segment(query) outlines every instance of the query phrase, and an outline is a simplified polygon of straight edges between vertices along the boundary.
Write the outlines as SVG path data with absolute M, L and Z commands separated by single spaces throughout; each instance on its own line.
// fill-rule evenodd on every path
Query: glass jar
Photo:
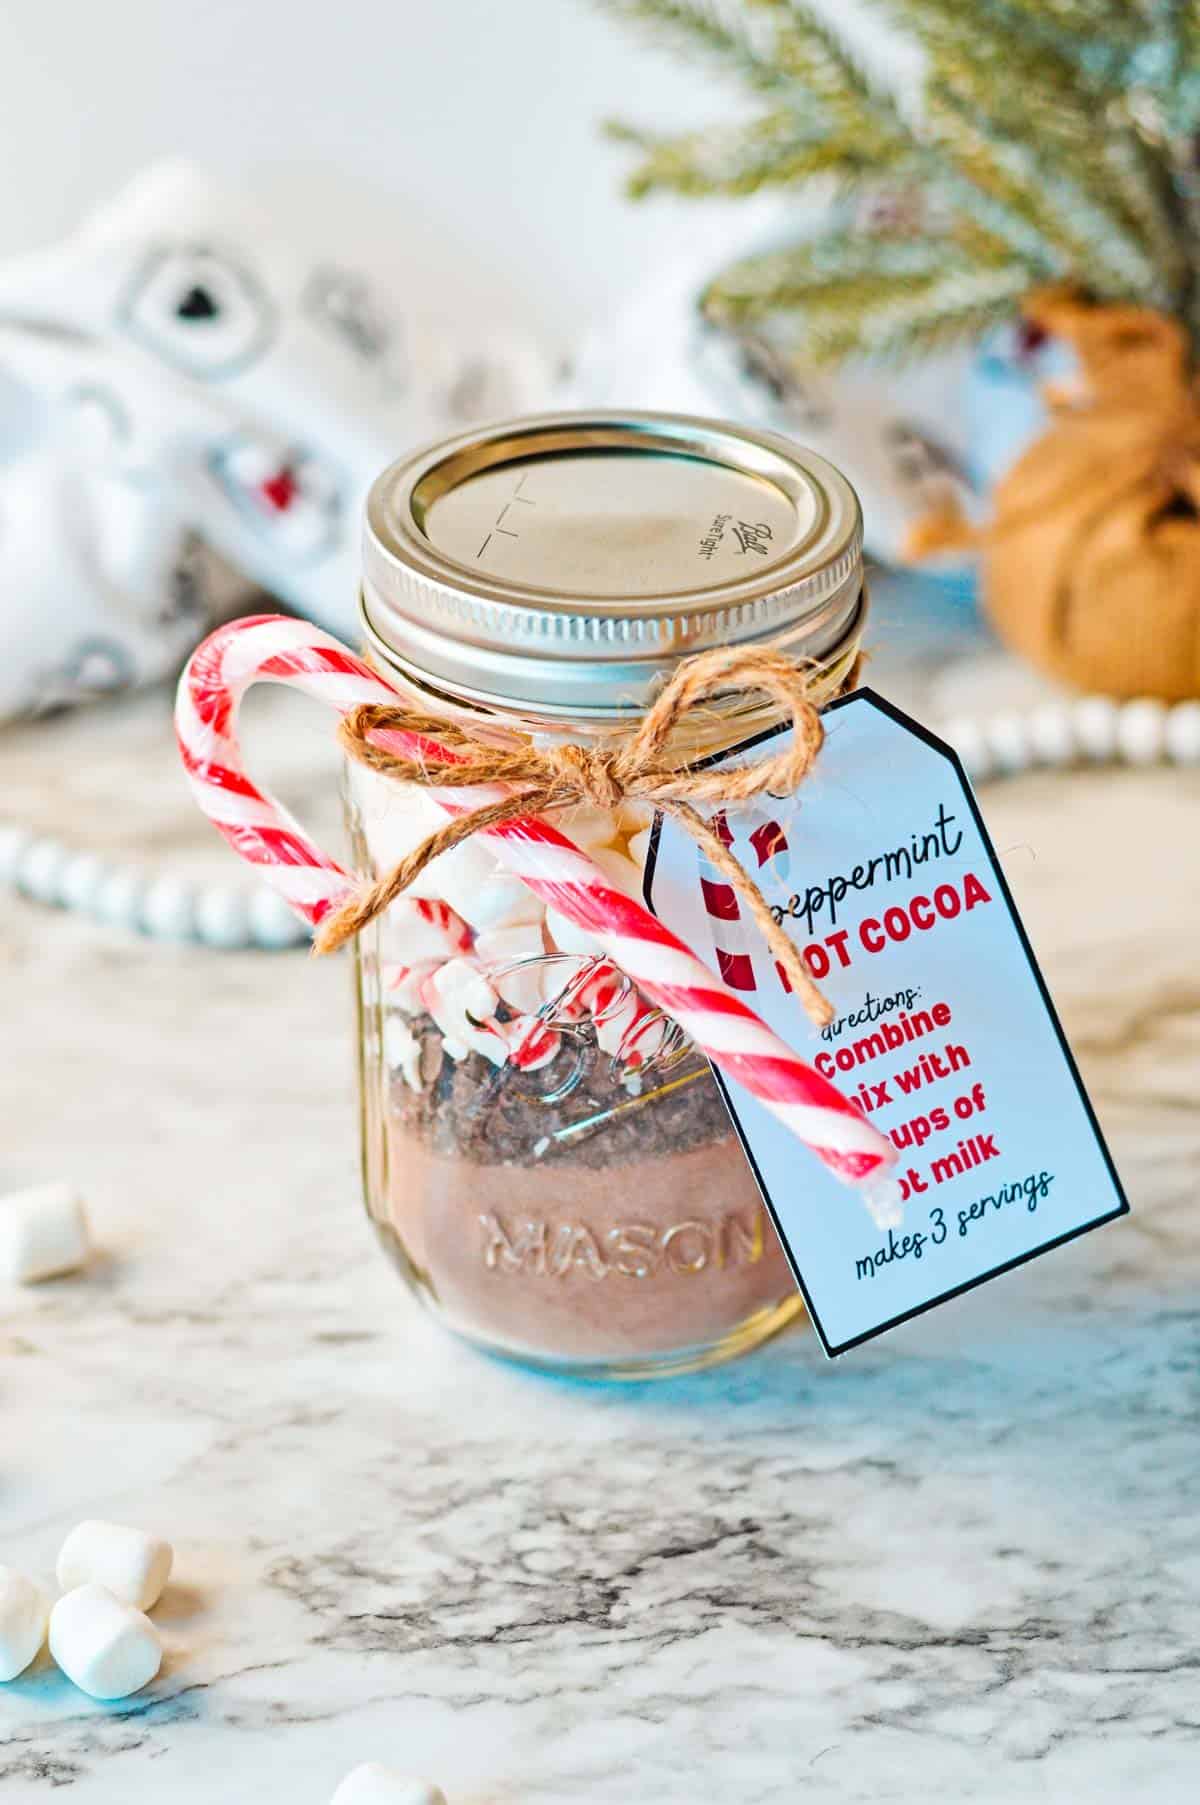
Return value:
M 706 1061 L 581 931 L 539 903 L 475 837 L 437 860 L 357 942 L 364 1184 L 370 1221 L 409 1284 L 451 1329 L 494 1352 L 583 1377 L 643 1377 L 698 1367 L 756 1345 L 802 1312 L 801 1300 Z M 421 710 L 468 722 L 475 734 L 595 744 L 629 730 L 676 661 L 715 644 L 769 641 L 812 663 L 816 695 L 829 699 L 851 674 L 865 613 L 858 503 L 845 479 L 821 460 L 777 438 L 711 422 L 655 416 L 547 416 L 448 442 L 394 465 L 374 485 L 367 508 L 362 619 L 373 662 Z M 351 764 L 345 791 L 357 866 L 384 873 L 444 819 L 425 794 Z M 556 813 L 555 822 L 619 883 L 638 893 L 652 824 L 648 809 L 625 802 L 609 814 L 584 804 Z M 777 719 L 759 698 L 724 698 L 685 721 L 670 752 L 688 761 L 735 744 Z M 713 960 L 736 987 L 755 983 L 735 904 L 714 914 Z

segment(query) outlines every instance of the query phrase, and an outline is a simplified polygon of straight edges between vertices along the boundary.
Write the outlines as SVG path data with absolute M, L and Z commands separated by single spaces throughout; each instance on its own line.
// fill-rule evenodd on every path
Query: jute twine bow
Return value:
M 607 811 L 627 799 L 649 804 L 678 821 L 739 895 L 812 1022 L 823 1027 L 834 1011 L 815 983 L 798 948 L 777 922 L 760 889 L 700 812 L 700 806 L 740 804 L 765 793 L 790 794 L 805 780 L 823 744 L 824 730 L 813 700 L 814 677 L 781 651 L 720 648 L 683 661 L 634 731 L 614 746 L 593 748 L 575 744 L 502 748 L 480 742 L 460 724 L 395 705 L 363 704 L 348 712 L 338 729 L 342 745 L 352 759 L 397 782 L 448 789 L 500 783 L 512 789 L 511 796 L 448 820 L 387 874 L 366 884 L 323 921 L 313 943 L 316 953 L 332 952 L 376 918 L 438 857 L 482 830 L 524 815 L 540 815 L 585 801 Z M 684 714 L 704 698 L 728 690 L 764 692 L 791 718 L 794 734 L 781 751 L 756 763 L 706 769 L 664 763 L 664 748 Z M 428 737 L 442 745 L 453 758 L 400 756 L 381 747 L 372 737 L 385 730 Z

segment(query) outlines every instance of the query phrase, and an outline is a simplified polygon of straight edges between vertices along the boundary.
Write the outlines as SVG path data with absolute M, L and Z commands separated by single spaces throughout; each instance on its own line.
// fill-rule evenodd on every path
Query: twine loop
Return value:
M 364 704 L 346 713 L 338 737 L 351 759 L 397 782 L 444 789 L 502 785 L 509 793 L 452 817 L 382 877 L 367 882 L 321 924 L 313 944 L 318 954 L 334 950 L 383 912 L 433 860 L 480 831 L 524 815 L 539 815 L 583 802 L 610 811 L 626 800 L 647 803 L 676 819 L 743 900 L 791 988 L 815 1024 L 822 1027 L 834 1015 L 798 949 L 776 920 L 760 889 L 699 809 L 703 805 L 732 806 L 765 794 L 792 794 L 806 778 L 823 744 L 824 731 L 813 697 L 818 679 L 783 651 L 763 648 L 718 648 L 682 662 L 633 732 L 614 746 L 591 748 L 579 744 L 498 746 L 477 737 L 460 723 L 419 713 L 402 705 Z M 781 750 L 756 762 L 708 768 L 668 760 L 667 742 L 687 711 L 707 698 L 732 690 L 765 692 L 791 720 L 792 738 Z M 388 735 L 405 735 L 407 750 L 389 748 Z M 853 679 L 854 658 L 841 674 L 843 683 Z

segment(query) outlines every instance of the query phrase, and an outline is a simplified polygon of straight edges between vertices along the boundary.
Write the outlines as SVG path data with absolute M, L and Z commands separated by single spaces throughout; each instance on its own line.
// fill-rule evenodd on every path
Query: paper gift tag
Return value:
M 647 863 L 645 892 L 648 905 L 742 994 L 781 1037 L 815 1063 L 896 1145 L 904 1215 L 902 1227 L 880 1231 L 857 1193 L 800 1151 L 788 1131 L 736 1081 L 716 1074 L 823 1345 L 832 1356 L 1127 1211 L 1126 1200 L 962 769 L 951 749 L 872 691 L 863 688 L 825 710 L 826 745 L 797 795 L 723 811 L 717 828 L 805 954 L 837 1016 L 819 1035 L 781 980 L 764 942 L 729 888 L 674 821 L 657 822 Z M 780 728 L 708 762 L 751 761 L 780 751 Z

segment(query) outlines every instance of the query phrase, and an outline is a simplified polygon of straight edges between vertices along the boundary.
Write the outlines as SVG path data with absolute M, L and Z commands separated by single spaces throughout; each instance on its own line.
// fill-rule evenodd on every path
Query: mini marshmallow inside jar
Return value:
M 706 1059 L 579 928 L 545 905 L 474 836 L 438 857 L 356 940 L 364 1176 L 368 1216 L 408 1283 L 450 1329 L 495 1353 L 585 1378 L 641 1378 L 694 1369 L 755 1346 L 802 1313 L 802 1303 Z M 571 743 L 603 748 L 630 731 L 680 659 L 717 645 L 772 644 L 811 671 L 811 698 L 820 705 L 850 682 L 866 615 L 858 500 L 837 470 L 785 440 L 714 422 L 657 415 L 588 415 L 525 420 L 445 443 L 392 466 L 374 485 L 367 507 L 362 618 L 371 659 L 408 702 L 498 745 Z M 347 761 L 345 795 L 357 867 L 386 875 L 446 819 L 424 791 Z M 641 896 L 653 812 L 625 800 L 606 810 L 582 801 L 554 811 L 555 824 L 603 869 L 613 885 Z M 697 854 L 713 935 L 700 954 L 749 999 L 771 970 L 733 889 Z M 760 695 L 737 694 L 697 707 L 681 724 L 667 757 L 690 764 L 777 723 L 778 711 Z M 761 799 L 713 822 L 748 872 L 788 857 L 789 800 Z

